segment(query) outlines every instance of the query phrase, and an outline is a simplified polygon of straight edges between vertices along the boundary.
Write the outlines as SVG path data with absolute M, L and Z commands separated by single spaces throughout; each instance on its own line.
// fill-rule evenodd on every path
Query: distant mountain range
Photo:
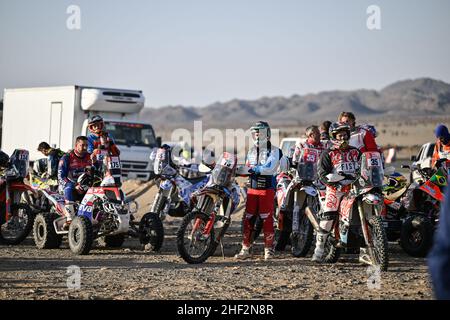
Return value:
M 379 91 L 365 89 L 350 91 L 327 91 L 314 94 L 300 95 L 294 95 L 290 97 L 265 97 L 255 100 L 242 100 L 236 99 L 226 102 L 219 102 L 203 107 L 170 106 L 161 108 L 144 108 L 141 114 L 141 120 L 147 121 L 159 127 L 162 125 L 170 127 L 191 125 L 194 120 L 202 120 L 210 126 L 227 126 L 232 127 L 263 119 L 271 123 L 284 124 L 295 124 L 306 123 L 312 120 L 334 120 L 341 111 L 353 111 L 357 117 L 392 117 L 440 115 L 449 114 L 450 108 L 450 84 L 441 81 L 428 78 L 420 78 L 412 80 L 405 80 L 393 83 Z

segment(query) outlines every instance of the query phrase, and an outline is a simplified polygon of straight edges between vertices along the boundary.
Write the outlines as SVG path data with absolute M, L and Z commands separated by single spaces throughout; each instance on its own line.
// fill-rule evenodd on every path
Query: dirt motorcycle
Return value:
M 417 171 L 420 175 L 422 179 L 411 183 L 404 195 L 400 200 L 400 204 L 396 204 L 398 208 L 397 213 L 402 214 L 403 212 L 400 236 L 400 246 L 410 255 L 416 257 L 425 257 L 428 253 L 433 243 L 433 236 L 439 220 L 440 207 L 444 199 L 444 189 L 448 183 L 448 172 L 443 166 L 434 171 L 424 170 L 419 168 L 403 165 L 402 167 Z M 387 213 L 392 210 L 392 204 L 387 206 Z
M 30 206 L 22 201 L 22 195 L 27 192 L 32 191 L 31 187 L 23 182 L 27 176 L 29 168 L 29 152 L 25 150 L 16 149 L 11 156 L 8 165 L 1 174 L 0 179 L 0 243 L 11 245 L 15 245 L 20 243 L 27 237 L 31 230 L 35 216 Z
M 380 271 L 387 271 L 389 261 L 388 252 L 388 245 L 386 233 L 381 216 L 383 197 L 381 190 L 383 183 L 383 172 L 382 159 L 380 153 L 376 152 L 364 152 L 361 157 L 361 162 L 359 174 L 354 175 L 347 175 L 343 173 L 331 174 L 328 176 L 328 180 L 333 183 L 343 183 L 350 180 L 351 184 L 341 185 L 338 188 L 349 188 L 349 192 L 343 196 L 339 208 L 339 218 L 335 223 L 325 245 L 325 262 L 334 263 L 338 260 L 342 250 L 351 250 L 360 249 L 360 261 L 364 263 L 380 267 Z M 312 210 L 309 206 L 305 211 L 312 224 L 317 232 L 319 229 L 319 225 Z
M 162 221 L 166 218 L 167 215 L 174 217 L 184 217 L 191 209 L 190 197 L 193 192 L 205 186 L 209 178 L 206 174 L 198 175 L 194 178 L 187 178 L 181 175 L 179 168 L 174 168 L 170 164 L 170 153 L 167 149 L 160 148 L 157 152 L 154 164 L 154 172 L 159 181 L 159 189 L 150 208 L 150 213 L 157 214 Z M 185 166 L 183 166 L 183 170 L 185 176 L 189 176 L 186 170 L 190 170 Z
M 231 215 L 235 212 L 240 200 L 240 188 L 235 180 L 237 168 L 237 156 L 225 151 L 212 170 L 208 183 L 204 187 L 193 194 L 193 200 L 195 205 L 191 212 L 184 217 L 180 226 L 177 232 L 177 248 L 179 255 L 188 263 L 193 264 L 204 263 L 215 251 L 220 242 L 223 256 L 223 249 L 222 240 L 231 222 Z
M 310 249 L 313 241 L 313 236 L 314 228 L 304 210 L 308 207 L 313 208 L 311 215 L 320 211 L 320 203 L 319 194 L 317 189 L 319 184 L 317 181 L 317 162 L 319 157 L 318 150 L 307 148 L 302 150 L 296 169 L 291 170 L 292 179 L 286 188 L 280 192 L 277 192 L 280 207 L 284 213 L 283 215 L 282 224 L 279 228 L 282 229 L 277 240 L 277 248 L 281 249 L 282 244 L 287 244 L 290 238 L 292 255 L 296 257 L 302 257 L 306 255 Z

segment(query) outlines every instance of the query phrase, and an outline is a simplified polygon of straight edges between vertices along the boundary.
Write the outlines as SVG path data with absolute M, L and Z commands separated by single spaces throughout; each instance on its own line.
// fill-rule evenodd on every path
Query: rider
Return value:
M 273 224 L 274 204 L 276 181 L 275 177 L 282 154 L 280 149 L 272 145 L 270 141 L 271 135 L 271 130 L 269 124 L 263 121 L 259 121 L 251 127 L 252 138 L 254 145 L 249 151 L 247 155 L 246 165 L 250 167 L 250 173 L 245 215 L 243 230 L 243 237 L 242 250 L 234 257 L 238 259 L 245 259 L 251 257 L 251 236 L 253 227 L 251 221 L 255 221 L 252 218 L 258 215 L 263 219 L 263 225 L 265 249 L 264 259 L 267 260 L 274 257 L 273 242 L 274 244 L 274 228 Z
M 76 137 L 75 149 L 65 154 L 60 161 L 58 171 L 58 178 L 61 190 L 64 194 L 65 204 L 65 214 L 67 219 L 63 229 L 67 229 L 71 222 L 71 221 L 75 214 L 74 203 L 80 200 L 85 192 L 77 182 L 78 177 L 82 175 L 85 172 L 86 168 L 92 165 L 90 155 L 87 151 L 88 143 L 87 137 L 83 136 Z
M 116 145 L 112 136 L 108 132 L 104 130 L 105 126 L 102 116 L 96 115 L 91 117 L 88 123 L 88 128 L 90 132 L 87 137 L 88 141 L 88 145 L 87 150 L 91 155 L 91 159 L 94 164 L 102 159 L 98 159 L 98 153 L 101 153 L 101 150 L 105 150 L 112 156 L 120 156 L 120 151 Z
M 302 150 L 311 149 L 316 151 L 316 158 L 313 160 L 318 163 L 320 156 L 325 149 L 326 151 L 326 142 L 321 142 L 321 135 L 318 126 L 313 125 L 306 128 L 305 133 L 307 138 L 305 142 L 300 142 L 296 144 L 295 149 L 292 160 L 292 165 L 295 169 L 300 161 Z M 284 226 L 284 217 L 285 211 L 287 204 L 285 201 L 282 201 L 279 214 L 278 221 L 279 229 L 282 230 Z M 288 180 L 285 173 L 281 172 L 277 177 L 278 185 L 283 182 L 286 183 L 290 182 L 290 179 Z
M 437 161 L 441 159 L 445 159 L 450 160 L 450 134 L 448 129 L 445 125 L 441 124 L 435 128 L 436 143 L 434 148 L 434 152 L 432 158 L 432 168 L 435 168 L 436 166 Z
M 47 173 L 48 178 L 51 179 L 57 179 L 58 173 L 58 168 L 59 162 L 62 157 L 65 153 L 58 148 L 53 148 L 46 142 L 41 142 L 38 146 L 37 150 L 42 153 L 42 154 L 48 158 Z
M 338 122 L 348 124 L 350 127 L 351 132 L 351 136 L 349 142 L 350 145 L 358 149 L 362 152 L 371 151 L 376 151 L 381 152 L 380 148 L 376 145 L 375 138 L 371 131 L 366 129 L 361 126 L 355 126 L 356 120 L 355 115 L 351 112 L 341 112 L 338 118 Z
M 337 122 L 330 125 L 330 135 L 332 146 L 321 155 L 318 171 L 319 177 L 326 186 L 326 195 L 322 218 L 319 224 L 320 230 L 317 234 L 316 245 L 312 261 L 322 262 L 324 258 L 324 248 L 328 237 L 332 229 L 338 215 L 338 211 L 341 199 L 344 195 L 350 191 L 350 185 L 353 181 L 351 177 L 347 177 L 338 183 L 330 182 L 327 175 L 331 173 L 343 173 L 350 176 L 353 176 L 359 168 L 361 153 L 357 148 L 349 145 L 350 134 L 351 134 L 350 128 L 347 124 Z
M 331 140 L 330 139 L 329 134 L 329 128 L 332 123 L 332 122 L 327 120 L 322 123 L 320 127 L 320 140 L 327 141 Z

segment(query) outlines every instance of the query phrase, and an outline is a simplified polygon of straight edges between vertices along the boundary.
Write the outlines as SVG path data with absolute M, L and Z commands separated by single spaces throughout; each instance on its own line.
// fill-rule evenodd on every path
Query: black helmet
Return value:
M 8 167 L 9 161 L 9 156 L 4 152 L 0 150 L 0 168 L 4 168 Z
M 350 139 L 351 131 L 350 127 L 348 124 L 337 122 L 330 124 L 329 133 L 331 139 L 336 140 L 336 134 L 342 131 L 346 132 L 347 134 L 348 139 L 346 140 Z

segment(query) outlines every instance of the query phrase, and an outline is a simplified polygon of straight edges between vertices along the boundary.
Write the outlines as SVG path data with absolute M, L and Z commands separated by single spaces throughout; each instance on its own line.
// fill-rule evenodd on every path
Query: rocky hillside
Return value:
M 242 100 L 236 99 L 226 102 L 219 102 L 203 107 L 195 107 L 171 106 L 157 109 L 151 108 L 144 108 L 140 118 L 156 125 L 175 126 L 192 124 L 193 120 L 201 120 L 211 125 L 233 126 L 248 123 L 256 120 L 265 119 L 273 123 L 296 124 L 313 119 L 334 119 L 342 111 L 351 111 L 360 117 L 403 116 L 412 114 L 417 116 L 424 115 L 434 115 L 447 114 L 450 110 L 450 84 L 441 81 L 428 78 L 419 78 L 421 79 L 399 81 L 388 86 L 379 91 L 371 90 L 337 91 L 329 91 L 304 95 L 294 95 L 290 97 L 265 97 L 255 100 Z

